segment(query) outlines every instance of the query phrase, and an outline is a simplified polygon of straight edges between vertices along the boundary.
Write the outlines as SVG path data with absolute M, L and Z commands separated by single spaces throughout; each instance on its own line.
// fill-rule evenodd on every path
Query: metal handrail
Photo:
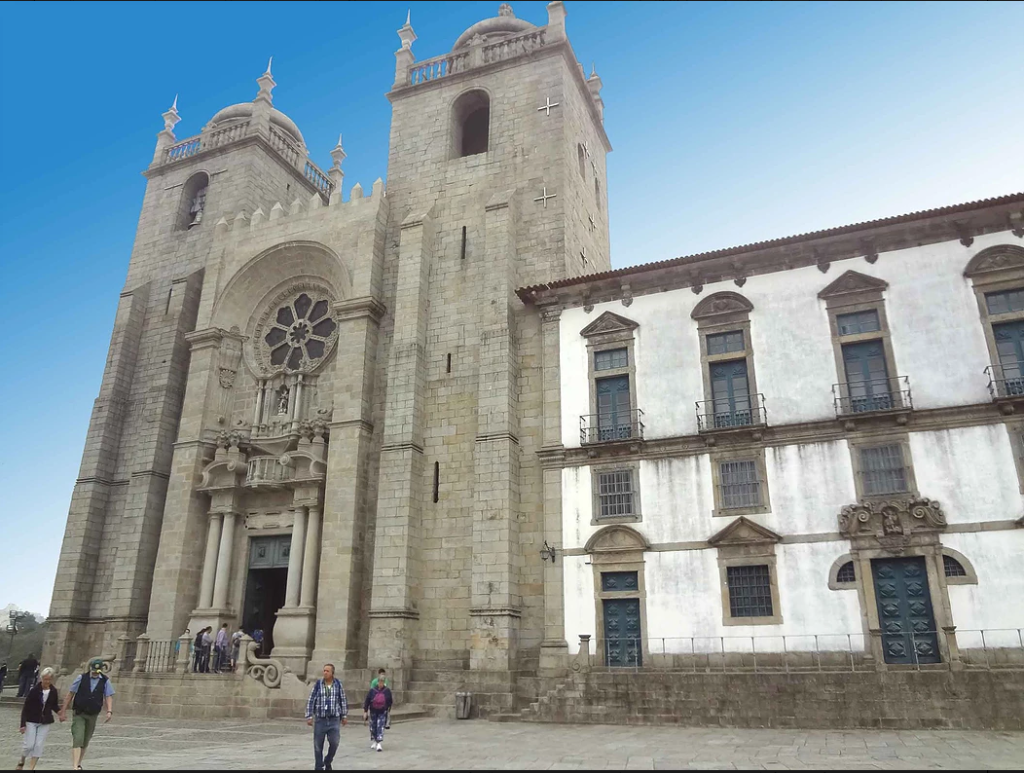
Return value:
M 580 417 L 580 429 L 581 445 L 642 439 L 644 434 L 643 411 L 639 409 L 634 409 L 625 414 L 593 414 Z
M 999 364 L 986 367 L 984 373 L 989 376 L 988 388 L 992 399 L 1024 397 L 1024 362 L 1018 362 L 1011 366 Z M 1006 370 L 1013 370 L 1013 375 L 1007 377 Z
M 897 377 L 833 384 L 834 401 L 836 416 L 846 416 L 867 413 L 908 410 L 913 410 L 912 396 L 908 377 Z
M 801 634 L 738 636 L 674 637 L 624 637 L 604 641 L 604 667 L 615 670 L 669 670 L 711 673 L 774 672 L 843 672 L 872 671 L 876 669 L 868 643 L 870 638 L 889 639 L 895 636 L 908 637 L 912 662 L 904 665 L 917 669 L 949 666 L 947 662 L 921 663 L 917 644 L 927 638 L 929 645 L 946 631 L 905 631 L 899 634 L 875 633 Z M 1024 629 L 959 629 L 955 631 L 961 664 L 964 668 L 983 670 L 1024 670 Z M 623 644 L 628 662 L 621 665 L 609 665 L 612 649 Z
M 705 432 L 751 426 L 767 425 L 763 393 L 756 393 L 739 400 L 735 399 L 731 401 L 723 398 L 695 402 L 699 432 Z M 744 400 L 748 403 L 746 408 L 737 408 L 735 404 Z

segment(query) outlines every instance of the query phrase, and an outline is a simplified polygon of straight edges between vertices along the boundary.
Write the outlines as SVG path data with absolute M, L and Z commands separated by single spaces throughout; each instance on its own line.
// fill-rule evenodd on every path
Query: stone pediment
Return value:
M 715 293 L 704 299 L 695 307 L 691 314 L 692 319 L 704 319 L 739 313 L 748 313 L 753 310 L 752 304 L 743 296 L 734 292 L 727 291 Z
M 968 264 L 963 274 L 967 277 L 1008 269 L 1024 269 L 1024 248 L 1014 245 L 997 245 L 985 249 L 978 253 Z
M 636 329 L 639 325 L 634 321 L 611 312 L 605 312 L 591 323 L 581 330 L 580 335 L 583 337 L 588 337 L 615 333 L 630 332 Z
M 769 529 L 742 516 L 708 539 L 709 544 L 716 547 L 751 545 L 777 543 L 781 541 L 781 536 Z
M 881 292 L 888 288 L 888 283 L 883 280 L 854 271 L 850 270 L 843 274 L 818 293 L 818 297 L 822 299 L 854 293 L 870 291 Z
M 945 530 L 947 524 L 946 517 L 937 501 L 921 498 L 907 498 L 879 501 L 870 501 L 844 507 L 838 516 L 839 530 L 844 537 L 871 536 L 878 538 L 905 537 L 915 532 L 932 532 Z
M 587 542 L 584 549 L 588 553 L 640 551 L 645 551 L 649 549 L 649 544 L 643 536 L 635 529 L 622 525 L 614 525 L 602 529 L 594 534 Z

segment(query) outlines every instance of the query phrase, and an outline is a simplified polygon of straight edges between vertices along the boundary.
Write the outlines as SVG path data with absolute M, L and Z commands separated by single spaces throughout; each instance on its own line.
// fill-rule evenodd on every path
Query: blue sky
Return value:
M 176 3 L 7 3 L 0 6 L 0 213 L 0 301 L 13 328 L 0 341 L 5 370 L 0 385 L 0 518 L 5 550 L 0 566 L 0 600 L 46 613 L 69 502 L 132 243 L 161 113 L 179 93 L 179 139 L 196 133 L 221 106 L 253 99 L 268 57 L 274 55 L 275 105 L 297 121 L 316 161 L 325 169 L 338 132 L 345 132 L 346 186 L 385 177 L 390 106 L 384 96 L 393 79 L 397 29 L 411 6 L 418 60 L 446 52 L 465 27 L 496 13 L 498 2 Z M 617 267 L 1023 190 L 1024 102 L 1021 98 L 1023 3 L 751 3 L 567 2 L 569 38 L 587 70 L 595 62 L 605 85 L 606 128 L 613 144 L 608 183 L 613 265 Z M 516 15 L 541 25 L 547 20 L 544 2 L 514 2 Z

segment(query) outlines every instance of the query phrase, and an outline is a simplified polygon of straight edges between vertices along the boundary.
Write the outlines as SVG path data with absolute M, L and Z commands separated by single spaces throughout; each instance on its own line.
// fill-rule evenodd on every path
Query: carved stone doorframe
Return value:
M 641 635 L 641 662 L 646 662 L 649 656 L 644 563 L 644 552 L 650 549 L 649 543 L 636 529 L 623 525 L 611 525 L 595 533 L 586 544 L 584 549 L 590 556 L 593 569 L 595 597 L 596 645 L 596 663 L 601 666 L 607 666 L 605 634 L 604 600 L 625 598 L 638 599 L 639 603 Z M 602 587 L 602 574 L 611 572 L 637 572 L 637 587 L 636 591 L 618 592 L 604 591 Z
M 947 526 L 945 515 L 937 501 L 916 497 L 866 501 L 842 508 L 838 517 L 840 533 L 850 541 L 866 638 L 868 643 L 866 654 L 873 659 L 878 671 L 891 667 L 885 661 L 872 564 L 873 559 L 904 557 L 922 557 L 925 561 L 929 591 L 942 661 L 954 669 L 960 665 L 960 658 L 943 563 L 941 537 Z

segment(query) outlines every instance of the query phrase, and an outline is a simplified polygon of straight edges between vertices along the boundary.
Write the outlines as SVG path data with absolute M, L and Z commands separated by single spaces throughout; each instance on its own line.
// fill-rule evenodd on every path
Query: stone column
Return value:
M 210 513 L 206 548 L 202 574 L 199 605 L 200 609 L 209 609 L 213 607 L 214 599 L 214 580 L 217 567 L 218 554 L 221 538 L 223 515 L 219 513 Z
M 394 664 L 396 685 L 401 688 L 405 668 L 411 667 L 415 633 L 419 616 L 417 605 L 420 578 L 421 506 L 426 497 L 423 429 L 425 392 L 424 380 L 429 272 L 435 235 L 430 212 L 410 214 L 401 225 L 396 293 L 394 304 L 394 334 L 389 355 L 383 437 L 381 449 L 370 621 L 369 649 L 377 660 Z
M 320 541 L 321 521 L 321 514 L 319 505 L 308 506 L 308 521 L 305 538 L 305 546 L 302 569 L 300 607 L 315 607 L 319 562 L 321 547 Z
M 286 589 L 286 595 L 285 606 L 290 607 L 297 607 L 299 603 L 300 580 L 302 573 L 302 568 L 305 545 L 306 521 L 305 507 L 294 507 L 293 512 L 293 524 L 291 537 Z
M 230 583 L 235 521 L 237 515 L 234 511 L 224 513 L 224 524 L 220 541 L 220 548 L 217 562 L 213 595 L 213 607 L 219 611 L 226 609 L 228 600 L 228 591 Z
M 543 488 L 543 535 L 548 544 L 557 548 L 562 546 L 562 502 L 561 491 L 564 450 L 561 437 L 560 324 L 561 307 L 555 306 L 540 310 L 541 320 L 543 419 L 541 456 Z M 564 672 L 568 665 L 568 649 L 564 627 L 564 564 L 556 560 L 544 562 L 544 635 L 540 650 L 540 667 L 542 675 L 556 675 Z
M 477 263 L 475 281 L 480 297 L 479 323 L 480 341 L 477 396 L 478 416 L 474 456 L 470 666 L 473 670 L 508 671 L 514 667 L 517 654 L 521 606 L 517 562 L 519 547 L 519 514 L 518 361 L 513 335 L 514 321 L 511 303 L 515 287 L 514 190 L 497 193 L 485 206 L 486 259 Z
M 330 426 L 330 451 L 328 455 L 324 501 L 328 504 L 322 518 L 320 552 L 331 559 L 321 563 L 318 578 L 315 663 L 334 662 L 341 668 L 354 668 L 363 665 L 366 631 L 361 627 L 369 611 L 369 600 L 364 597 L 365 534 L 372 507 L 368 494 L 371 483 L 368 473 L 373 439 L 373 400 L 380 319 L 385 311 L 383 305 L 373 297 L 366 296 L 337 302 L 333 311 L 338 324 L 337 358 L 347 365 L 335 373 L 333 384 L 334 413 Z M 359 256 L 371 266 L 375 257 L 372 253 Z

